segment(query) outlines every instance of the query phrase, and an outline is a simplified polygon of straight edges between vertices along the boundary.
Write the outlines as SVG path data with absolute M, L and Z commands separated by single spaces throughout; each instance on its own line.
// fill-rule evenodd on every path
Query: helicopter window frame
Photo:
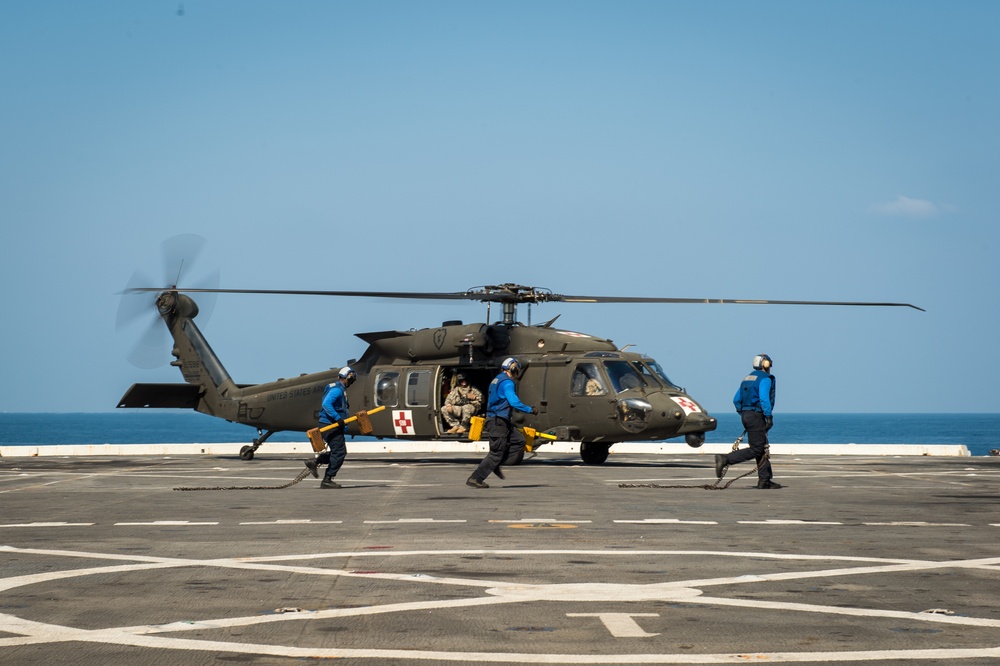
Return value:
M 611 382 L 612 387 L 617 394 L 632 389 L 641 388 L 648 385 L 641 375 L 636 371 L 631 362 L 624 360 L 604 360 L 604 366 L 605 370 Z
M 601 375 L 598 364 L 594 363 L 579 363 L 574 369 L 571 380 L 571 395 L 575 397 L 598 397 L 607 395 L 608 391 L 606 387 L 607 382 Z M 595 380 L 600 388 L 600 393 L 588 394 L 586 391 L 586 386 L 589 380 Z
M 683 389 L 670 380 L 660 364 L 656 361 L 651 359 L 644 359 L 644 363 L 650 367 L 655 375 L 665 384 L 667 388 L 682 391 Z
M 376 406 L 396 407 L 399 403 L 399 389 L 400 371 L 385 371 L 377 373 L 375 384 L 375 402 Z M 392 397 L 391 401 L 387 398 L 390 388 L 392 391 Z M 389 380 L 390 384 L 383 386 L 382 385 L 385 380 Z
M 633 361 L 632 365 L 637 371 L 640 377 L 645 381 L 647 386 L 654 386 L 662 385 L 659 376 L 654 373 L 643 361 Z
M 433 393 L 433 384 L 434 380 L 432 371 L 428 369 L 408 371 L 406 380 L 405 403 L 407 407 L 430 407 Z

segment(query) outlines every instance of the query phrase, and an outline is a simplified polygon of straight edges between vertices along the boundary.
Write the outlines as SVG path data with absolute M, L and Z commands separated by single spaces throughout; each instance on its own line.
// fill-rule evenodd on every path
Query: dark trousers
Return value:
M 742 411 L 741 415 L 742 423 L 746 431 L 749 445 L 749 449 L 740 449 L 727 455 L 727 464 L 735 464 L 752 459 L 756 460 L 758 467 L 758 482 L 766 482 L 772 480 L 772 470 L 769 458 L 762 463 L 768 443 L 767 431 L 763 414 L 756 411 Z
M 482 482 L 502 464 L 512 453 L 516 455 L 525 446 L 526 440 L 520 431 L 516 429 L 510 420 L 499 417 L 488 417 L 484 424 L 489 440 L 489 452 L 471 476 L 475 479 Z
M 317 457 L 315 462 L 319 465 L 326 464 L 327 468 L 325 474 L 325 480 L 332 480 L 340 470 L 346 458 L 347 450 L 343 427 L 339 427 L 327 431 L 323 433 L 323 438 L 328 448 L 322 452 Z

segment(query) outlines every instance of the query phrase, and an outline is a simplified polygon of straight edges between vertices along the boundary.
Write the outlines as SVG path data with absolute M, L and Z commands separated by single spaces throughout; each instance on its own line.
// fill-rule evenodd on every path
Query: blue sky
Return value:
M 560 314 L 559 326 L 610 338 L 652 355 L 710 411 L 729 410 L 736 386 L 756 353 L 770 353 L 779 382 L 777 412 L 996 412 L 998 301 L 993 265 L 998 244 L 1000 50 L 995 36 L 1000 4 L 993 2 L 560 2 L 288 2 L 7 2 L 0 28 L 0 163 L 3 398 L 0 411 L 109 411 L 132 382 L 182 381 L 175 368 L 137 369 L 127 358 L 141 334 L 115 325 L 121 291 L 137 269 L 164 283 L 160 243 L 177 234 L 198 233 L 208 244 L 185 280 L 216 270 L 229 288 L 460 291 L 477 285 L 516 281 L 565 294 L 912 302 L 928 310 L 732 305 L 544 305 L 531 311 L 535 323 Z M 443 320 L 483 321 L 482 304 L 223 295 L 202 328 L 236 382 L 260 382 L 341 365 L 364 351 L 356 332 L 436 326 Z

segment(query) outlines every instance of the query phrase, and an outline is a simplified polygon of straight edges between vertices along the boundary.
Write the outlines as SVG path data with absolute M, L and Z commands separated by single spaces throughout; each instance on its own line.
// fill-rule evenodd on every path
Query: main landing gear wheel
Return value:
M 592 465 L 599 465 L 604 463 L 607 459 L 609 455 L 610 444 L 595 443 L 581 442 L 580 454 L 585 464 Z
M 262 429 L 258 429 L 258 437 L 253 440 L 253 446 L 247 445 L 242 447 L 240 451 L 240 458 L 245 461 L 253 460 L 256 450 L 271 436 L 280 431 L 276 430 L 269 430 L 265 433 Z

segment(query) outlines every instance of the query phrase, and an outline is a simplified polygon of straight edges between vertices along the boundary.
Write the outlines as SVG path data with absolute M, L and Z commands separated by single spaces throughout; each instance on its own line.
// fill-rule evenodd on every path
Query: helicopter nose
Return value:
M 639 397 L 623 397 L 617 401 L 616 408 L 619 425 L 628 432 L 634 434 L 645 432 L 652 439 L 669 438 L 694 433 L 703 436 L 706 431 L 716 430 L 717 420 L 710 416 L 696 403 L 688 397 L 658 393 Z
M 622 428 L 631 433 L 638 433 L 644 431 L 650 425 L 653 408 L 648 400 L 640 398 L 624 398 L 618 400 L 616 406 L 619 424 Z

